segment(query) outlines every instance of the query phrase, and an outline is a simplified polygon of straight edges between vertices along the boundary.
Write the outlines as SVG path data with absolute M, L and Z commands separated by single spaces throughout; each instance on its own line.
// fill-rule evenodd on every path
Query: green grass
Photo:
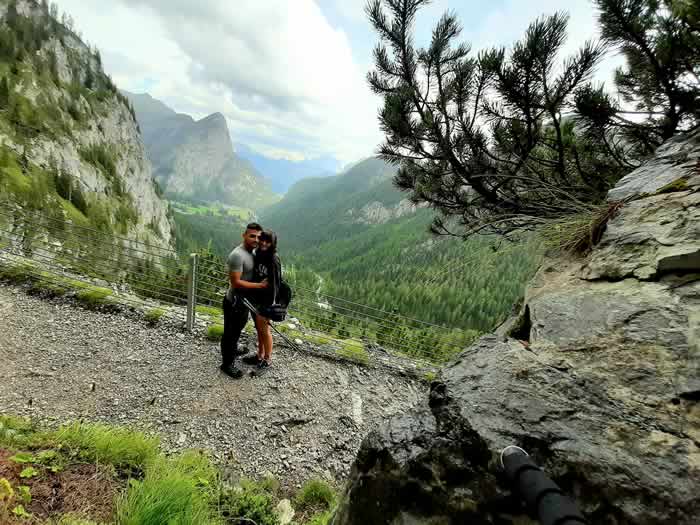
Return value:
M 305 341 L 314 344 L 321 345 L 325 345 L 333 343 L 333 339 L 322 335 L 316 334 L 311 334 L 307 333 L 300 336 Z
M 18 264 L 13 264 L 7 265 L 4 261 L 0 267 L 0 278 L 18 284 L 29 282 L 33 279 L 33 276 L 37 274 L 38 270 L 36 265 L 31 263 L 25 262 Z
M 166 312 L 167 310 L 163 308 L 151 308 L 145 313 L 144 317 L 147 322 L 151 324 L 157 324 L 158 322 Z
M 308 521 L 306 525 L 326 525 L 330 524 L 330 521 L 333 515 L 333 511 L 325 511 L 315 515 Z
M 75 294 L 78 300 L 89 306 L 96 306 L 110 303 L 107 298 L 114 294 L 110 289 L 98 287 L 90 286 Z
M 224 326 L 219 324 L 212 324 L 207 329 L 207 339 L 214 341 L 218 341 L 222 338 L 224 331 Z
M 60 427 L 54 434 L 54 439 L 69 449 L 71 453 L 91 462 L 109 463 L 119 469 L 128 471 L 141 469 L 156 457 L 158 453 L 159 441 L 157 437 L 147 435 L 143 433 L 122 428 L 98 424 L 74 423 Z
M 223 316 L 223 310 L 220 308 L 210 306 L 200 305 L 195 306 L 195 312 L 199 314 L 207 315 L 217 317 Z
M 158 438 L 133 430 L 99 424 L 73 423 L 51 430 L 38 429 L 26 418 L 0 414 L 0 446 L 11 451 L 11 459 L 28 475 L 27 480 L 83 463 L 111 466 L 115 481 L 116 510 L 111 522 L 121 525 L 220 525 L 240 522 L 236 518 L 251 520 L 259 525 L 279 525 L 275 509 L 281 497 L 279 483 L 273 476 L 257 481 L 243 480 L 235 487 L 224 485 L 219 471 L 204 452 L 191 450 L 167 457 L 160 451 Z M 334 489 L 324 481 L 313 480 L 306 483 L 292 499 L 296 512 L 295 524 L 326 525 L 337 500 Z M 9 511 L 21 504 L 25 506 L 40 496 L 31 492 L 22 482 L 15 487 L 0 479 L 0 522 L 6 514 L 2 514 L 3 504 L 10 502 Z M 88 513 L 51 516 L 50 525 L 94 525 Z
M 87 227 L 90 223 L 87 217 L 70 202 L 60 197 L 58 197 L 60 203 L 66 215 L 66 219 L 70 220 L 74 224 L 83 227 Z
M 193 205 L 175 201 L 171 201 L 174 209 L 180 213 L 191 215 L 206 215 L 218 217 L 226 217 L 224 216 L 236 217 L 244 221 L 248 221 L 253 214 L 251 209 L 235 206 L 219 206 L 213 205 L 209 206 L 201 205 Z
M 206 456 L 195 451 L 189 451 L 173 458 L 159 456 L 147 466 L 143 480 L 130 480 L 129 491 L 118 501 L 116 521 L 121 525 L 156 525 L 160 524 L 189 525 L 216 523 L 214 502 L 217 479 L 217 472 Z
M 341 357 L 362 365 L 367 365 L 369 362 L 369 355 L 360 341 L 354 340 L 346 340 L 340 342 L 341 346 L 336 350 L 336 354 Z

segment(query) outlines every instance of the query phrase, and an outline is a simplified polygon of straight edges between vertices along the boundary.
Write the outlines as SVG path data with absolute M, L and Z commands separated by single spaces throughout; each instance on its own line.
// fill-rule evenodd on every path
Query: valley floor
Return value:
M 391 415 L 405 411 L 424 396 L 424 385 L 379 369 L 363 368 L 347 363 L 331 361 L 275 345 L 274 366 L 264 375 L 233 381 L 219 372 L 219 345 L 169 327 L 151 328 L 145 322 L 120 314 L 108 314 L 86 310 L 61 300 L 46 300 L 26 294 L 22 288 L 0 285 L 0 413 L 24 415 L 50 425 L 80 419 L 118 424 L 158 432 L 169 452 L 192 447 L 209 450 L 231 478 L 275 475 L 285 487 L 293 488 L 312 476 L 341 480 L 346 476 L 361 441 L 370 430 Z

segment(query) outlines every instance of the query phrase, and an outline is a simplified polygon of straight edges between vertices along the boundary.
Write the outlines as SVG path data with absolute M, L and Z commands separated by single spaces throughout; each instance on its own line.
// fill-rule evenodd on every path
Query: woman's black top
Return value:
M 267 288 L 256 290 L 253 299 L 257 306 L 267 306 L 273 304 L 277 295 L 281 278 L 281 262 L 279 258 L 275 253 L 272 258 L 263 256 L 256 254 L 254 258 L 254 282 L 261 282 L 267 278 L 269 284 Z

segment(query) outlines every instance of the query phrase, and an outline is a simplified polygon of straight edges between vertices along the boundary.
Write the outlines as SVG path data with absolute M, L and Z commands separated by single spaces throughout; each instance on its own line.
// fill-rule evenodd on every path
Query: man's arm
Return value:
M 267 288 L 268 284 L 266 279 L 262 282 L 258 283 L 247 281 L 241 279 L 242 272 L 237 271 L 233 271 L 229 273 L 230 282 L 233 289 L 258 289 Z

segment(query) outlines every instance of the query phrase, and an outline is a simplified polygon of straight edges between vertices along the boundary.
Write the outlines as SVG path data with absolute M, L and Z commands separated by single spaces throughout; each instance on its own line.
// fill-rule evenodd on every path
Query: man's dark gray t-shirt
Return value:
M 254 276 L 254 259 L 253 254 L 249 252 L 242 245 L 238 245 L 229 255 L 227 261 L 227 265 L 229 276 L 231 272 L 241 272 L 241 280 L 248 281 L 252 281 Z M 232 303 L 236 292 L 231 286 L 229 281 L 229 288 L 227 292 L 227 297 Z

